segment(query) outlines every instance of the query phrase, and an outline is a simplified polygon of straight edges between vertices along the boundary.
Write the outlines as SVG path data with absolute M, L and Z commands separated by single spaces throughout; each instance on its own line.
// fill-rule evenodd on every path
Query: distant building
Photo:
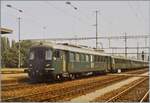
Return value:
M 0 28 L 1 35 L 2 34 L 9 34 L 13 32 L 13 30 L 6 28 Z

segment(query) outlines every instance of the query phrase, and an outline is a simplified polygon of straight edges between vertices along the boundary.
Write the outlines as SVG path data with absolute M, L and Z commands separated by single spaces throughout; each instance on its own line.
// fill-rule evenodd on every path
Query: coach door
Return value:
M 91 64 L 91 68 L 94 68 L 94 61 L 93 63 L 94 59 L 93 61 L 93 55 L 89 55 L 91 56 L 90 59 Z
M 67 52 L 65 51 L 62 52 L 62 56 L 63 64 L 62 62 L 63 66 L 63 72 L 67 72 L 67 54 L 66 56 Z

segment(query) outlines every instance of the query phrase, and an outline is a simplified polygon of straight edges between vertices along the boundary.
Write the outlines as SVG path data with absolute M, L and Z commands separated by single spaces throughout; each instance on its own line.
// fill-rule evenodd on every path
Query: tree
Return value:
M 21 62 L 22 66 L 21 64 L 22 67 L 27 67 L 27 63 L 28 57 L 29 49 L 32 45 L 33 44 L 32 41 L 28 40 L 23 40 L 25 41 L 21 41 L 20 46 L 21 44 Z
M 2 63 L 2 67 L 17 67 L 18 65 L 18 57 L 19 51 L 18 53 L 19 43 L 14 41 L 13 39 L 12 42 L 12 46 L 10 46 L 10 42 L 8 38 L 4 37 L 2 37 L 1 40 L 2 43 L 1 43 Z M 25 41 L 20 41 L 20 46 L 21 46 L 20 50 L 21 54 L 21 67 L 27 67 L 27 63 L 28 57 L 29 48 L 31 47 L 33 43 L 29 40 L 23 40 Z

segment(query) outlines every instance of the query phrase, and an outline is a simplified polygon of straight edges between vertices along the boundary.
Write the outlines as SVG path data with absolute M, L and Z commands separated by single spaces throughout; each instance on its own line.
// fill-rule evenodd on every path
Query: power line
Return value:
M 124 49 L 124 47 L 111 47 L 109 48 L 102 48 L 105 49 Z M 140 49 L 149 49 L 150 47 L 138 47 Z M 128 49 L 137 49 L 137 47 L 126 47 Z
M 66 15 L 70 16 L 79 21 L 85 24 L 91 25 L 86 21 L 82 20 L 82 19 L 76 16 L 71 14 L 71 13 L 65 11 L 57 7 L 51 3 L 47 1 L 44 1 L 44 3 L 45 3 L 49 6 L 53 7 L 54 8 L 58 11 L 65 14 Z
M 121 53 L 105 53 L 108 54 L 125 54 L 123 53 L 119 52 Z M 133 52 L 131 53 L 126 53 L 129 54 L 138 54 Z M 150 54 L 148 52 L 144 52 L 144 54 Z M 140 54 L 142 54 L 141 52 Z
M 128 0 L 128 5 L 131 10 L 132 10 L 136 17 L 137 18 L 139 18 L 137 12 L 136 13 L 133 7 Z
M 129 35 L 125 36 L 103 36 L 97 37 L 98 40 L 99 39 L 123 39 L 127 38 L 128 39 L 132 39 L 145 38 L 150 38 L 150 35 Z M 71 40 L 89 40 L 96 39 L 97 38 L 96 37 L 80 37 L 76 38 L 72 37 L 74 38 L 49 38 L 44 40 L 60 41 Z M 41 40 L 39 39 L 32 39 L 33 40 Z M 30 40 L 31 40 L 31 39 L 30 39 Z
M 98 46 L 98 14 L 97 16 L 98 11 L 97 10 L 95 11 L 96 15 L 96 50 Z

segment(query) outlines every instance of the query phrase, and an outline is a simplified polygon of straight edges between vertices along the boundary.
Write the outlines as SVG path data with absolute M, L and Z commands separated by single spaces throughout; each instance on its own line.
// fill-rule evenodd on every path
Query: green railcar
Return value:
M 94 74 L 105 73 L 109 71 L 111 66 L 110 65 L 111 61 L 110 56 L 104 54 L 99 52 L 92 49 L 81 47 L 75 47 L 71 45 L 54 44 L 46 43 L 40 43 L 35 46 L 33 46 L 30 50 L 28 70 L 29 77 L 34 80 L 39 78 L 46 79 L 46 78 L 55 80 L 56 79 L 68 78 L 72 78 L 72 79 L 78 76 L 85 75 Z

